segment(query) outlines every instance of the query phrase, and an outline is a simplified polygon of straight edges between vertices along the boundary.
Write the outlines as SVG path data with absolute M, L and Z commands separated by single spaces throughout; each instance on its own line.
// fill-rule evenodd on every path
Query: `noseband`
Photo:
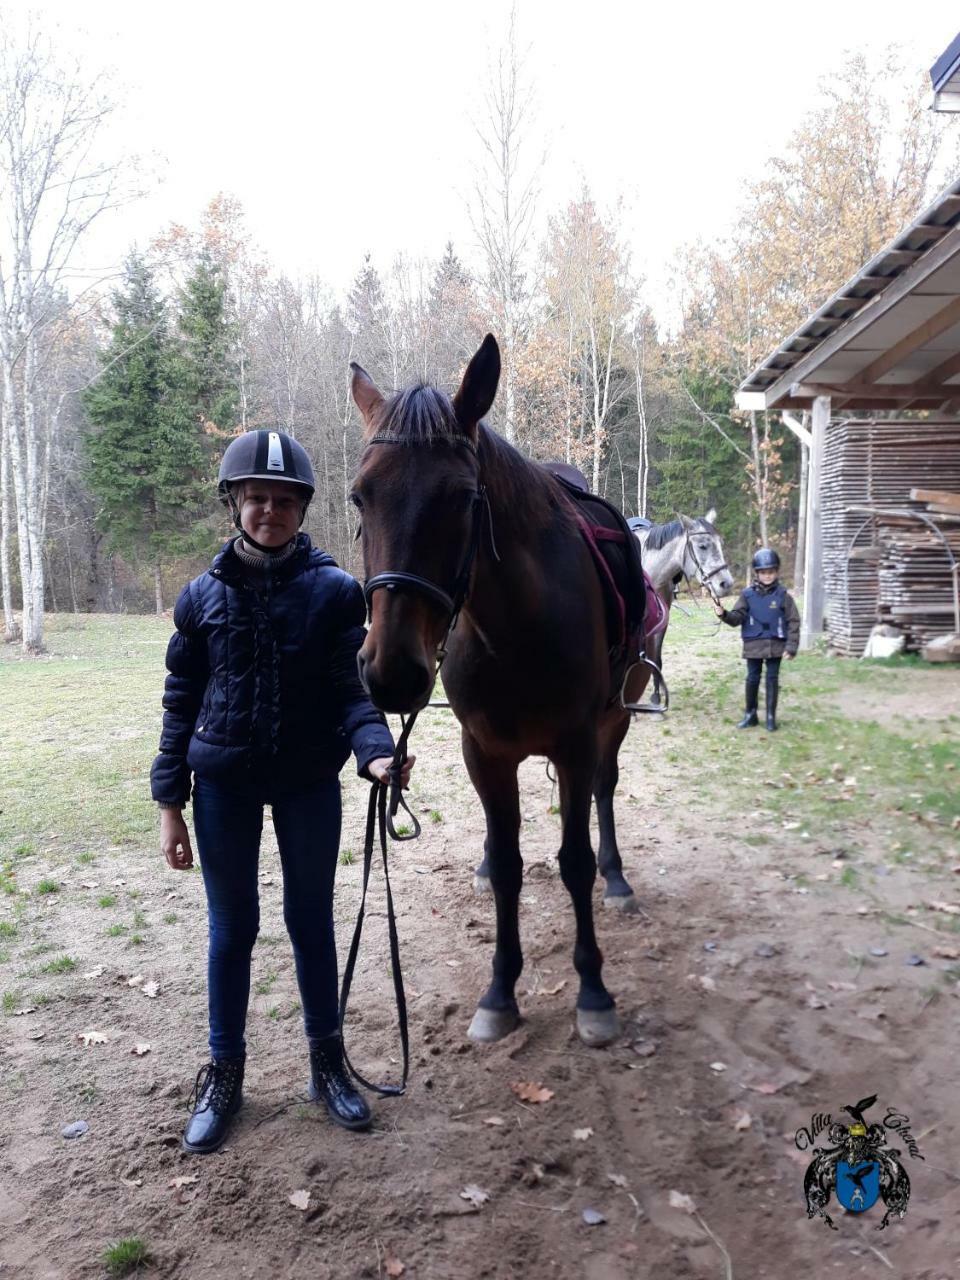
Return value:
M 427 445 L 446 443 L 467 448 L 478 461 L 477 487 L 473 499 L 469 542 L 465 556 L 450 593 L 430 579 L 405 571 L 384 571 L 366 580 L 363 589 L 369 620 L 372 616 L 372 596 L 379 589 L 394 591 L 400 589 L 408 589 L 417 592 L 439 606 L 449 616 L 446 632 L 438 648 L 438 666 L 445 656 L 447 641 L 456 623 L 469 591 L 473 567 L 479 548 L 484 518 L 486 514 L 492 544 L 492 520 L 487 492 L 479 474 L 479 458 L 476 446 L 469 437 L 460 434 L 438 437 L 422 442 Z M 367 442 L 367 447 L 377 444 L 410 445 L 410 441 L 387 435 L 376 435 Z
M 693 561 L 702 585 L 705 586 L 714 599 L 719 599 L 710 580 L 718 574 L 724 571 L 729 571 L 729 567 L 725 561 L 707 573 L 698 558 L 689 531 L 686 536 L 685 552 L 689 552 L 690 556 Z

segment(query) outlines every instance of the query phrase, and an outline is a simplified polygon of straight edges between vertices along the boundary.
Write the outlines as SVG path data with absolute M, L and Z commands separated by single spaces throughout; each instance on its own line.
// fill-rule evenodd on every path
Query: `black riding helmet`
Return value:
M 780 558 L 777 552 L 771 548 L 759 548 L 753 556 L 751 566 L 753 570 L 780 569 Z
M 306 452 L 297 441 L 283 432 L 262 429 L 245 433 L 232 441 L 225 450 L 220 466 L 218 480 L 218 494 L 222 503 L 229 508 L 235 525 L 249 542 L 263 550 L 242 528 L 239 507 L 234 496 L 232 486 L 247 480 L 258 479 L 286 482 L 296 487 L 302 496 L 301 525 L 315 490 L 315 480 L 312 465 Z

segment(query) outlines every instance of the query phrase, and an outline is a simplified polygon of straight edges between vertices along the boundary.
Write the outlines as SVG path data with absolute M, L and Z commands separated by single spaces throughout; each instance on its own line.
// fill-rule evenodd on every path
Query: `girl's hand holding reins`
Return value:
M 393 757 L 383 757 L 372 760 L 367 767 L 367 773 L 371 780 L 385 784 L 390 782 L 390 770 L 393 764 Z M 401 788 L 405 789 L 408 785 L 412 768 L 416 759 L 416 755 L 409 755 L 403 765 L 401 775 Z
M 724 606 L 721 601 L 715 599 L 713 602 L 714 611 L 719 618 L 722 618 L 726 611 Z
M 168 865 L 174 870 L 187 870 L 193 866 L 193 855 L 188 828 L 179 809 L 161 808 L 160 813 L 160 839 L 161 849 Z

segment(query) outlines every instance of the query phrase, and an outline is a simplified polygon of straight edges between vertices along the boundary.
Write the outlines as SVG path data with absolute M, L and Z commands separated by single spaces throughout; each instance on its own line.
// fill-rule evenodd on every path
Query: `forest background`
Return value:
M 36 26 L 0 44 L 0 361 L 3 383 L 0 441 L 0 569 L 6 638 L 41 653 L 45 611 L 163 611 L 186 579 L 203 568 L 228 526 L 214 498 L 217 460 L 229 438 L 242 430 L 276 426 L 298 437 L 314 459 L 319 487 L 305 527 L 346 567 L 359 571 L 348 490 L 359 452 L 359 428 L 348 390 L 348 364 L 358 359 L 385 389 L 424 379 L 452 389 L 486 331 L 497 334 L 505 369 L 491 424 L 532 458 L 570 460 L 627 513 L 662 520 L 715 508 L 731 564 L 741 577 L 755 545 L 773 542 L 789 566 L 796 547 L 804 477 L 803 451 L 777 415 L 736 412 L 733 392 L 751 368 L 909 221 L 960 167 L 954 122 L 928 111 L 928 83 L 895 47 L 880 57 L 849 53 L 821 84 L 818 102 L 754 181 L 744 183 L 739 214 L 723 237 L 686 245 L 671 264 L 673 315 L 665 321 L 632 259 L 619 206 L 601 207 L 583 178 L 559 208 L 542 208 L 543 157 L 533 133 L 537 85 L 512 23 L 492 55 L 482 117 L 476 120 L 470 240 L 438 246 L 433 259 L 364 257 L 344 297 L 321 279 L 280 270 L 247 230 L 243 207 L 229 194 L 212 194 L 194 226 L 159 226 L 149 243 L 130 247 L 120 276 L 80 279 L 72 268 L 83 239 L 100 216 L 138 194 L 138 166 L 103 151 L 105 127 L 118 107 L 109 87 Z

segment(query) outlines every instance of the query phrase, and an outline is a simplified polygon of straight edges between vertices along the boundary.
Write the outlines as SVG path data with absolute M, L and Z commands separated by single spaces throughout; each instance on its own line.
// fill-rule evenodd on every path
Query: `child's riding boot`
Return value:
M 779 687 L 778 677 L 776 672 L 771 679 L 771 673 L 768 668 L 766 679 L 766 730 L 775 732 L 778 728 L 776 718 Z
M 217 1150 L 225 1140 L 231 1120 L 241 1105 L 245 1058 L 241 1057 L 233 1059 L 215 1059 L 199 1070 L 189 1105 L 193 1108 L 182 1139 L 182 1149 L 189 1152 L 205 1154 Z
M 353 1087 L 346 1073 L 341 1037 L 338 1033 L 311 1043 L 310 1052 L 311 1075 L 310 1096 L 312 1100 L 323 1102 L 335 1123 L 351 1130 L 365 1129 L 370 1125 L 372 1117 L 370 1109 L 364 1098 Z
M 745 715 L 736 727 L 740 729 L 758 726 L 758 717 L 757 713 L 759 684 L 747 678 L 745 689 Z

